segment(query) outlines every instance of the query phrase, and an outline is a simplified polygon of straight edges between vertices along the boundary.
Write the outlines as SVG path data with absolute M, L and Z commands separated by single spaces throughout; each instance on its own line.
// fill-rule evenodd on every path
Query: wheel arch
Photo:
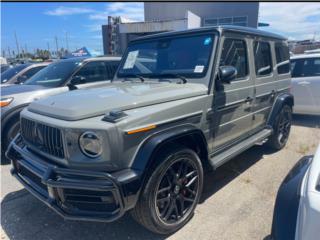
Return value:
M 27 104 L 20 105 L 9 110 L 2 116 L 1 121 L 1 133 L 2 137 L 4 136 L 4 132 L 6 128 L 6 127 L 10 122 L 11 119 L 17 117 L 19 117 L 20 113 L 23 109 L 29 105 L 29 103 Z
M 279 95 L 278 95 L 274 103 L 271 111 L 269 115 L 269 117 L 267 121 L 267 125 L 272 127 L 274 124 L 276 117 L 284 105 L 288 105 L 291 107 L 293 107 L 294 103 L 294 98 L 292 94 L 288 93 L 283 93 Z
M 209 164 L 208 157 L 208 150 L 206 138 L 201 130 L 192 125 L 185 125 L 169 129 L 151 136 L 145 141 L 138 151 L 133 161 L 132 168 L 142 172 L 143 173 L 147 172 L 148 169 L 156 164 L 160 164 L 160 162 L 156 162 L 156 158 L 160 151 L 166 147 L 170 148 L 174 148 L 175 146 L 180 145 L 191 149 L 195 151 L 199 157 L 204 167 Z

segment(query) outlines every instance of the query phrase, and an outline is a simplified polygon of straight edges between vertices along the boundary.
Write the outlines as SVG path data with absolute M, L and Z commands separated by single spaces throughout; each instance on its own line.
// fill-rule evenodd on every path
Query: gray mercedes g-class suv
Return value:
M 286 39 L 281 36 L 250 28 L 225 26 L 216 28 L 201 28 L 178 32 L 162 33 L 137 39 L 130 43 L 122 59 L 113 82 L 102 88 L 72 91 L 31 103 L 21 114 L 21 135 L 17 135 L 10 145 L 7 156 L 13 163 L 12 173 L 30 192 L 66 219 L 113 222 L 130 209 L 134 218 L 151 231 L 162 234 L 174 232 L 185 224 L 192 216 L 202 191 L 204 171 L 210 168 L 214 169 L 255 144 L 265 142 L 275 149 L 282 149 L 287 141 L 290 129 L 293 98 L 289 92 L 290 80 L 289 52 Z

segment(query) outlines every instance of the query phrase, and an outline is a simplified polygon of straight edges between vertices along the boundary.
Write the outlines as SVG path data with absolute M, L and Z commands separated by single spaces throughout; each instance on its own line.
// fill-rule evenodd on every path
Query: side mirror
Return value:
M 73 76 L 70 82 L 72 85 L 82 84 L 86 82 L 85 77 L 77 75 L 75 76 Z
M 21 75 L 17 77 L 16 82 L 18 84 L 24 83 L 27 79 L 27 76 L 23 75 Z
M 235 79 L 236 79 L 237 73 L 237 69 L 235 67 L 231 66 L 222 66 L 220 67 L 219 68 L 219 78 L 222 83 L 225 83 L 230 84 L 231 81 Z

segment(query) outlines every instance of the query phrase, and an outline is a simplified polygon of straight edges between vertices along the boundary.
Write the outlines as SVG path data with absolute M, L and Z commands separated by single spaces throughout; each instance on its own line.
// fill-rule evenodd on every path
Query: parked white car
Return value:
M 305 54 L 301 55 L 298 55 L 291 57 L 291 65 L 292 81 L 291 92 L 294 96 L 294 104 L 293 113 L 299 114 L 320 115 L 320 54 Z
M 278 192 L 274 211 L 272 231 L 272 235 L 271 239 L 276 240 L 285 240 L 289 239 L 296 240 L 319 240 L 320 218 L 320 144 L 317 151 L 314 156 L 307 156 L 301 159 L 289 173 L 281 185 Z

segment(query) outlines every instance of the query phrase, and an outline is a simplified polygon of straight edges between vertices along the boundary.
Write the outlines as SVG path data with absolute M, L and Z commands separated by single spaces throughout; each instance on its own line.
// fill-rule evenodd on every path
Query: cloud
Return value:
M 45 12 L 45 14 L 53 16 L 64 16 L 68 15 L 85 14 L 94 12 L 94 10 L 89 8 L 69 7 L 61 6 L 60 6 L 56 8 L 56 9 Z
M 102 25 L 101 27 L 102 23 L 97 23 L 99 22 L 91 24 L 86 25 L 82 25 L 90 31 L 90 32 L 94 32 L 101 31 L 102 27 Z
M 320 3 L 301 3 L 287 2 L 283 3 L 280 2 L 276 3 L 260 3 L 259 22 L 266 22 L 270 24 L 270 29 L 285 35 L 291 39 L 307 39 L 313 38 L 315 33 L 320 35 Z
M 89 15 L 89 19 L 94 20 L 103 20 L 107 21 L 108 16 L 121 16 L 125 18 L 130 19 L 134 21 L 142 21 L 144 17 L 144 12 L 143 3 L 133 3 L 125 2 L 127 3 L 119 2 L 114 2 L 116 3 L 111 3 L 107 4 L 105 10 L 100 12 L 96 12 L 92 14 Z
M 89 13 L 89 18 L 93 23 L 85 26 L 89 31 L 94 32 L 101 31 L 101 25 L 103 24 L 107 24 L 108 18 L 108 16 L 121 16 L 124 22 L 132 22 L 143 21 L 144 17 L 144 12 L 143 3 L 132 3 L 126 2 L 124 3 L 120 2 L 116 2 L 114 3 L 109 3 L 105 5 L 105 9 L 102 11 L 96 11 L 90 14 Z

